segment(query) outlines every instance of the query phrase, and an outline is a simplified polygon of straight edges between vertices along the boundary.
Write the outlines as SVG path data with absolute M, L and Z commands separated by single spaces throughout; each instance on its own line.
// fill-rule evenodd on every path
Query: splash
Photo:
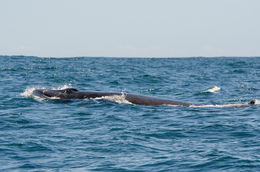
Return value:
M 61 98 L 58 97 L 47 97 L 42 95 L 38 95 L 34 93 L 34 90 L 39 89 L 46 89 L 46 87 L 39 87 L 35 86 L 33 87 L 27 87 L 24 92 L 19 95 L 23 96 L 21 97 L 32 98 L 39 101 L 43 101 L 48 99 L 52 99 L 56 100 Z M 59 87 L 53 88 L 52 89 L 58 90 L 67 89 L 65 88 L 70 88 L 71 86 L 69 83 L 68 85 L 66 84 L 64 85 Z
M 33 95 L 34 90 L 38 88 L 32 87 L 27 87 L 24 92 L 20 94 L 22 96 L 28 98 L 32 97 Z
M 202 92 L 215 93 L 221 90 L 221 88 L 217 86 L 215 86 L 211 88 L 204 91 Z
M 255 105 L 260 105 L 260 100 L 255 99 L 257 100 L 255 100 Z
M 20 94 L 22 96 L 28 98 L 32 98 L 39 101 L 44 101 L 46 98 L 43 97 L 38 95 L 34 94 L 34 90 L 39 88 L 35 87 L 27 87 L 24 92 Z M 42 87 L 41 89 L 43 89 Z

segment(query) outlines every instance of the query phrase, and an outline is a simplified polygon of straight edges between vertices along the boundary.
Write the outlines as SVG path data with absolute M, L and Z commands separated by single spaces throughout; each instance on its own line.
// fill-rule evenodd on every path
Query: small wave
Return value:
M 213 93 L 217 92 L 221 90 L 221 88 L 217 86 L 215 86 L 211 88 L 204 91 L 203 92 Z

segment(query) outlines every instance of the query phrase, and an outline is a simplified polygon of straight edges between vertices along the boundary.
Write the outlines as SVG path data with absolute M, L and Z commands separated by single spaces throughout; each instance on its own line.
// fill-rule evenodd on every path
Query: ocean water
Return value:
M 20 56 L 0 56 L 0 171 L 260 171 L 260 58 L 245 58 L 241 57 L 231 58 L 224 57 L 214 58 L 73 58 L 44 58 Z M 93 91 L 130 93 L 205 105 L 201 107 L 161 106 L 144 106 L 125 103 L 123 97 L 107 99 L 94 99 L 66 101 L 46 99 L 40 99 L 34 96 L 32 91 L 38 88 L 59 89 L 74 87 L 81 91 Z M 255 98 L 257 105 L 245 107 L 239 107 L 234 105 L 244 105 Z

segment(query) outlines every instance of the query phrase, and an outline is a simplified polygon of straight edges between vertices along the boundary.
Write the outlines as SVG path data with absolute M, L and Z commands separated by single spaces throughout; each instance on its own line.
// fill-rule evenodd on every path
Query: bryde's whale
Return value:
M 100 92 L 81 92 L 74 88 L 68 88 L 60 90 L 42 89 L 36 89 L 34 90 L 34 94 L 40 95 L 49 98 L 70 99 L 82 99 L 101 98 L 107 96 L 122 95 L 122 93 L 118 93 Z M 129 102 L 133 104 L 142 105 L 152 106 L 161 105 L 168 105 L 187 106 L 203 106 L 201 105 L 195 104 L 182 102 L 164 99 L 157 98 L 139 95 L 131 94 L 124 94 L 124 98 Z M 256 104 L 256 100 L 253 100 L 247 104 L 242 105 L 244 106 L 248 106 Z

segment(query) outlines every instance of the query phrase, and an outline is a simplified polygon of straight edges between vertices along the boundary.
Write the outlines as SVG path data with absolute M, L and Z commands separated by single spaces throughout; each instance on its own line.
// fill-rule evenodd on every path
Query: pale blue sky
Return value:
M 122 57 L 179 57 L 202 56 L 260 56 L 260 0 L 0 0 L 0 55 L 29 55 L 47 57 L 95 56 Z

